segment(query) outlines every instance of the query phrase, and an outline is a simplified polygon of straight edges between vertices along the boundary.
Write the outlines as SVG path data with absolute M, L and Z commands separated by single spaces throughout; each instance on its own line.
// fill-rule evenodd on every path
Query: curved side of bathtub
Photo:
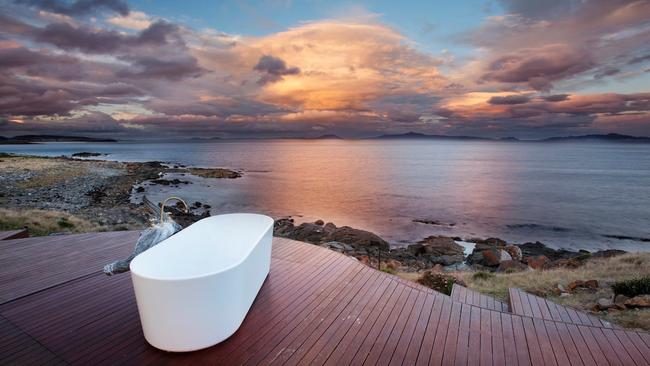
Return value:
M 212 346 L 228 338 L 240 327 L 270 270 L 273 225 L 272 220 L 266 231 L 260 230 L 260 238 L 246 258 L 236 265 L 222 271 L 194 278 L 174 280 L 144 277 L 132 272 L 132 279 L 145 338 L 152 346 L 166 351 L 179 352 L 198 350 Z

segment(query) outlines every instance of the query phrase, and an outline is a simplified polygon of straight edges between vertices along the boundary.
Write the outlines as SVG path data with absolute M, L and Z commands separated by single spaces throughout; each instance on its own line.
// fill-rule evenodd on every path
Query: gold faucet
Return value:
M 165 214 L 164 210 L 166 203 L 170 200 L 174 199 L 182 203 L 185 207 L 185 212 L 188 213 L 189 213 L 189 207 L 185 201 L 179 197 L 171 196 L 164 200 L 162 204 L 161 211 L 160 221 L 161 223 L 164 222 L 164 214 Z

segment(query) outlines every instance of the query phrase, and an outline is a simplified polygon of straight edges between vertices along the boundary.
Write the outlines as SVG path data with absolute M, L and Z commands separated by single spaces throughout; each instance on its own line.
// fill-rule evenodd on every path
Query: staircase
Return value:
M 452 290 L 451 298 L 453 301 L 488 309 L 538 319 L 561 322 L 571 324 L 618 330 L 623 328 L 587 313 L 567 307 L 528 293 L 518 288 L 509 288 L 509 299 L 508 303 L 504 303 L 489 296 L 472 290 L 454 283 Z

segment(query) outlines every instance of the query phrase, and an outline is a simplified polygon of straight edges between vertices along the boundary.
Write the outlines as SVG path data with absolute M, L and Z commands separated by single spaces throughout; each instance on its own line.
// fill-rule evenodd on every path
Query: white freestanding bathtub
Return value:
M 232 335 L 240 326 L 270 270 L 273 226 L 273 219 L 267 216 L 254 214 L 229 214 L 209 217 L 199 221 L 139 255 L 129 264 L 140 317 L 145 338 L 153 346 L 162 350 L 178 352 L 198 350 L 217 344 Z

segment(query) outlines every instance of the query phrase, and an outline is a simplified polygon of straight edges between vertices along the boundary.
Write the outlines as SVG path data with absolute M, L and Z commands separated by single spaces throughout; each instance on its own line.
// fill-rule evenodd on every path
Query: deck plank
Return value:
M 508 305 L 505 303 L 495 299 L 492 297 L 475 291 L 460 285 L 453 284 L 452 289 L 451 299 L 457 302 L 463 303 L 502 312 L 509 312 Z
M 513 288 L 509 288 L 509 294 L 511 307 L 514 314 L 538 318 L 546 320 L 559 321 L 581 325 L 585 325 L 613 329 L 620 329 L 622 328 L 589 314 L 564 306 L 555 303 L 551 301 L 525 292 L 519 289 Z
M 29 233 L 28 233 L 27 229 L 19 229 L 21 230 L 1 231 L 0 232 L 0 240 L 9 240 L 20 239 L 29 237 Z

